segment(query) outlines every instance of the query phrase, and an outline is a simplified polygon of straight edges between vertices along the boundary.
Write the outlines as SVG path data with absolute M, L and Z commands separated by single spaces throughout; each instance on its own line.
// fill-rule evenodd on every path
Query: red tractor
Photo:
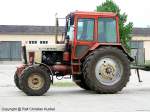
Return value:
M 53 76 L 61 76 L 72 75 L 73 81 L 79 86 L 84 89 L 94 91 L 98 93 L 115 93 L 122 90 L 126 85 L 129 80 L 130 74 L 130 62 L 134 60 L 132 59 L 121 44 L 119 34 L 118 17 L 115 13 L 107 12 L 85 12 L 77 11 L 67 15 L 66 18 L 65 37 L 63 42 L 57 41 L 56 43 L 56 47 L 51 48 L 51 44 L 48 48 L 39 49 L 39 53 L 41 58 L 41 61 L 37 63 L 36 60 L 36 51 L 28 52 L 27 53 L 26 46 L 23 47 L 23 55 L 25 63 L 17 68 L 15 75 L 15 80 L 16 86 L 28 95 L 36 95 L 34 96 L 43 95 L 48 90 L 50 86 L 53 82 Z

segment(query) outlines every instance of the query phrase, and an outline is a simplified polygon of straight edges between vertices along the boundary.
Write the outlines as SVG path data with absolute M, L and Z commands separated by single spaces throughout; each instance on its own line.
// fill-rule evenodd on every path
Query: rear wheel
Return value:
M 77 85 L 81 88 L 86 90 L 90 90 L 90 89 L 86 83 L 85 82 L 85 81 L 83 77 L 83 73 L 82 75 L 74 76 L 73 74 L 72 78 L 73 76 L 73 80 L 76 84 Z
M 32 66 L 34 67 L 29 67 L 26 69 L 24 71 L 19 81 L 20 81 L 20 84 L 21 88 L 27 95 L 38 96 L 42 95 L 47 92 L 50 87 L 50 83 L 51 83 L 50 77 L 48 73 L 44 71 L 38 66 Z
M 83 73 L 85 77 L 86 83 L 91 88 L 89 89 L 94 90 L 99 93 L 115 93 L 121 90 L 122 90 L 122 88 L 126 86 L 127 82 L 129 81 L 130 71 L 130 65 L 129 61 L 127 57 L 122 51 L 117 48 L 111 47 L 104 47 L 96 50 L 89 55 L 85 61 L 85 63 L 83 69 Z

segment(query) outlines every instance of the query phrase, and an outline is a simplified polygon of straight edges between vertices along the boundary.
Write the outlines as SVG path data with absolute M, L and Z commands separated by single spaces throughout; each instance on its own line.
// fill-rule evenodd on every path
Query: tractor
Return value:
M 119 33 L 119 19 L 116 13 L 108 12 L 90 12 L 76 11 L 67 15 L 65 19 L 66 23 L 64 33 L 64 39 L 60 41 L 57 34 L 58 32 L 58 22 L 59 18 L 56 18 L 57 22 L 56 27 L 56 40 L 55 44 L 51 44 L 40 47 L 36 46 L 35 48 L 26 45 L 22 47 L 24 63 L 17 67 L 14 78 L 16 86 L 25 93 L 30 96 L 39 96 L 45 94 L 53 83 L 53 77 L 71 75 L 74 82 L 80 87 L 86 90 L 93 91 L 97 93 L 112 94 L 122 90 L 126 85 L 129 80 L 130 74 L 130 63 L 133 59 L 128 53 L 121 43 Z

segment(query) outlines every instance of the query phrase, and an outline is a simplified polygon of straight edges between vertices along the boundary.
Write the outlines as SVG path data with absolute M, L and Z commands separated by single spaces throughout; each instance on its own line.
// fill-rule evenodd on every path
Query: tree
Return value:
M 115 3 L 111 0 L 105 0 L 107 1 L 101 4 L 102 5 L 97 6 L 97 11 L 100 12 L 113 12 L 117 14 L 119 18 L 119 27 L 121 42 L 127 49 L 129 52 L 130 50 L 130 48 L 129 43 L 131 39 L 131 34 L 133 30 L 133 23 L 131 22 L 127 23 L 127 17 L 126 13 L 122 13 L 121 15 L 121 11 L 117 4 Z

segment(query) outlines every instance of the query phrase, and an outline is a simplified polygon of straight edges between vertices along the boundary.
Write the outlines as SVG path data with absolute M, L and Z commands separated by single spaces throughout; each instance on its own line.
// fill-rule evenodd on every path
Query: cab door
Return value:
M 90 48 L 91 47 L 95 44 L 96 40 L 96 36 L 95 38 L 96 34 L 95 32 L 96 30 L 96 21 L 94 17 L 93 18 L 91 17 L 78 17 L 77 19 L 76 17 L 75 26 L 76 24 L 75 33 L 74 43 L 73 52 L 73 56 L 72 54 L 73 59 L 79 59 L 79 60 L 86 55 L 86 54 Z

